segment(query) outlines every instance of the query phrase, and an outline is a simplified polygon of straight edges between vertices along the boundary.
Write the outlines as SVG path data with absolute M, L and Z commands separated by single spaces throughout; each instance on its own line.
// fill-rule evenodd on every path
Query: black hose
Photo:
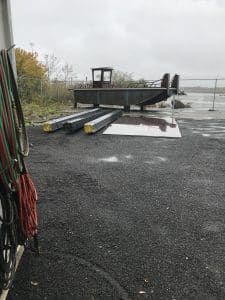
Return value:
M 20 99 L 18 93 L 17 83 L 15 78 L 14 73 L 9 55 L 7 52 L 7 61 L 9 68 L 11 82 L 13 95 L 15 104 L 15 108 L 14 110 L 15 116 L 15 120 L 17 124 L 17 134 L 19 138 L 20 149 L 20 153 L 24 156 L 28 156 L 29 152 L 29 146 L 24 117 L 23 113 Z
M 18 219 L 17 210 L 16 204 L 13 198 L 13 194 L 3 196 L 0 192 L 0 285 L 1 289 L 6 289 L 10 287 L 15 273 L 16 261 L 16 253 L 18 244 L 17 233 L 17 223 Z

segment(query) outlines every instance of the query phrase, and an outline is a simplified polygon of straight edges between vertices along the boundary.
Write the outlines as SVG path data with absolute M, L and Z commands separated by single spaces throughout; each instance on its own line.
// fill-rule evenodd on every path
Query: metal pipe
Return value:
M 105 127 L 117 119 L 121 116 L 122 116 L 122 110 L 115 110 L 105 115 L 91 121 L 84 124 L 84 129 L 85 133 L 90 134 L 92 134 L 96 132 Z
M 79 118 L 73 119 L 75 120 L 70 120 L 64 123 L 64 128 L 68 131 L 66 132 L 72 133 L 79 130 L 80 129 L 84 126 L 84 124 L 106 114 L 110 111 L 107 110 L 101 110 L 97 112 L 88 116 L 84 116 Z
M 49 121 L 44 123 L 42 129 L 46 132 L 53 132 L 63 127 L 63 124 L 67 121 L 72 120 L 83 117 L 92 115 L 93 114 L 101 110 L 98 108 L 90 110 L 86 111 L 85 111 L 71 115 L 68 116 L 55 119 Z

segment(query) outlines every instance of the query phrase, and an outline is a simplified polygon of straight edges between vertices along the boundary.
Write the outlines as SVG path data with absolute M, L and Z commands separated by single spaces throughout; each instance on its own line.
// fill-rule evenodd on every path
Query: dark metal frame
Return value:
M 92 74 L 93 88 L 103 88 L 112 87 L 112 83 L 111 85 L 112 79 L 112 74 L 113 68 L 109 67 L 100 67 L 96 68 L 92 68 Z M 101 72 L 101 76 L 99 81 L 95 80 L 95 73 L 96 71 L 100 71 Z M 105 72 L 109 72 L 110 74 L 110 80 L 106 81 L 104 79 L 104 74 Z

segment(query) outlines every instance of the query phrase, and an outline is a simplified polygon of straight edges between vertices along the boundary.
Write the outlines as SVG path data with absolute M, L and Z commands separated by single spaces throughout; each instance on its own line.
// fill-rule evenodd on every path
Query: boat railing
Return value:
M 165 74 L 162 79 L 152 80 L 143 80 L 145 79 L 137 80 L 133 80 L 117 82 L 118 81 L 112 81 L 112 84 L 107 87 L 111 88 L 160 88 L 164 87 L 169 88 L 174 88 L 177 86 L 177 82 L 180 78 L 174 77 L 170 82 L 169 77 L 164 77 L 168 74 Z M 71 85 L 69 89 L 89 89 L 93 88 L 93 82 L 91 81 L 76 81 Z

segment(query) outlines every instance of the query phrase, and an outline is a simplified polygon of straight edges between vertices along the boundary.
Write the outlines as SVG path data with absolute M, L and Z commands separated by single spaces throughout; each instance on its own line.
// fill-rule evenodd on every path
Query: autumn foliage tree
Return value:
M 29 52 L 20 48 L 16 48 L 16 64 L 18 77 L 22 77 L 20 76 L 26 77 L 33 78 L 31 77 L 40 78 L 46 78 L 46 72 L 47 72 L 46 68 L 38 59 L 38 54 L 35 52 Z
M 16 63 L 18 79 L 19 88 L 21 95 L 24 100 L 32 100 L 36 97 L 40 96 L 40 91 L 43 87 L 43 81 L 47 79 L 47 70 L 45 66 L 38 60 L 38 54 L 35 52 L 31 52 L 24 50 L 20 48 L 16 48 L 15 55 L 16 53 Z
M 16 63 L 18 79 L 19 90 L 21 99 L 27 101 L 25 102 L 30 102 L 34 100 L 43 100 L 47 101 L 54 100 L 66 100 L 71 99 L 71 92 L 68 91 L 67 82 L 72 81 L 72 77 L 76 74 L 73 71 L 73 67 L 67 63 L 63 63 L 53 54 L 49 55 L 47 54 L 43 57 L 44 63 L 40 63 L 37 52 L 30 52 L 17 47 L 16 52 Z

